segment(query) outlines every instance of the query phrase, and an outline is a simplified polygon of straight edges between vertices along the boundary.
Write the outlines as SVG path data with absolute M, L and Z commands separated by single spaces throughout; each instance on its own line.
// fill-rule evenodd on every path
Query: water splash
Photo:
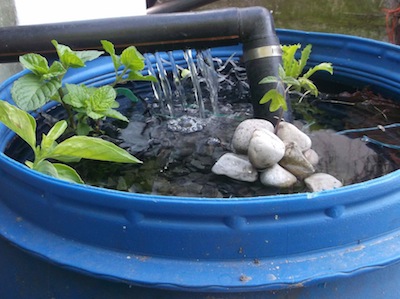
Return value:
M 176 115 L 174 115 L 172 92 L 171 86 L 167 76 L 167 73 L 165 69 L 159 52 L 155 53 L 156 64 L 158 71 L 159 82 L 160 82 L 163 94 L 164 101 L 164 105 L 166 105 L 167 110 L 169 114 L 168 116 L 172 118 Z
M 220 82 L 214 65 L 214 61 L 210 50 L 202 50 L 194 51 L 190 49 L 181 52 L 186 63 L 187 71 L 189 75 L 183 78 L 179 72 L 184 69 L 175 62 L 175 52 L 148 54 L 145 55 L 148 73 L 158 78 L 158 82 L 153 82 L 152 87 L 155 97 L 155 107 L 159 109 L 162 116 L 169 119 L 169 126 L 170 130 L 186 133 L 196 132 L 203 129 L 205 125 L 205 120 L 210 116 L 218 114 L 218 91 Z M 191 85 L 192 95 L 192 99 L 187 98 L 187 92 L 183 85 Z
M 156 100 L 154 104 L 158 104 L 161 112 L 163 115 L 167 115 L 166 107 L 164 103 L 164 98 L 161 86 L 159 82 L 160 81 L 156 81 L 151 83 L 155 99 Z M 152 64 L 150 58 L 149 59 L 150 54 L 145 54 L 145 60 L 149 75 L 151 75 L 155 77 L 159 77 L 157 73 L 154 69 Z
M 218 114 L 218 93 L 219 83 L 218 74 L 215 69 L 212 55 L 211 54 L 211 49 L 200 51 L 197 52 L 198 66 L 204 80 L 207 88 L 209 92 L 209 100 L 211 105 L 212 111 L 214 115 Z
M 182 106 L 182 111 L 185 111 L 187 106 L 188 106 L 187 100 L 186 93 L 182 84 L 181 77 L 179 73 L 178 67 L 175 61 L 172 50 L 168 54 L 169 62 L 171 66 L 171 70 L 173 78 L 173 83 L 175 87 L 175 95 L 178 100 L 178 102 L 180 102 Z
M 203 129 L 210 117 L 229 114 L 227 110 L 230 106 L 227 104 L 221 106 L 220 102 L 226 100 L 219 97 L 218 90 L 239 90 L 239 94 L 243 94 L 245 97 L 249 88 L 245 86 L 246 84 L 246 74 L 245 69 L 237 65 L 234 58 L 234 54 L 225 62 L 217 58 L 212 57 L 211 50 L 193 50 L 189 49 L 185 51 L 172 51 L 165 53 L 145 54 L 146 62 L 148 73 L 158 78 L 158 82 L 152 83 L 152 87 L 155 97 L 152 107 L 163 117 L 168 119 L 168 126 L 171 131 L 186 133 L 190 133 L 199 131 Z
M 167 118 L 176 118 L 186 116 L 189 109 L 191 117 L 198 117 L 204 119 L 212 115 L 218 114 L 218 92 L 220 79 L 214 65 L 214 59 L 211 54 L 211 50 L 200 50 L 196 51 L 189 49 L 180 53 L 186 63 L 183 67 L 178 65 L 175 61 L 176 53 L 171 51 L 163 54 L 158 53 L 145 55 L 147 67 L 149 74 L 158 78 L 158 82 L 151 83 L 157 105 L 159 105 L 160 113 Z M 191 95 L 192 100 L 188 98 L 184 85 L 188 88 L 188 82 L 190 83 Z M 180 73 L 187 67 L 188 77 L 182 77 Z
M 201 89 L 200 85 L 200 81 L 197 70 L 196 65 L 194 61 L 192 51 L 191 49 L 187 49 L 184 53 L 184 57 L 187 62 L 188 66 L 188 70 L 189 70 L 193 85 L 193 90 L 198 110 L 199 116 L 201 118 L 205 118 L 206 116 L 205 108 Z

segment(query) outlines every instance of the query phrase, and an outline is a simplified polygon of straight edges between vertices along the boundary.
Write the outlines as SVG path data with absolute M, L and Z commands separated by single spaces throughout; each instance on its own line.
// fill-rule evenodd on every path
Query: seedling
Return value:
M 283 55 L 282 56 L 283 65 L 279 66 L 278 76 L 269 76 L 262 79 L 258 84 L 263 84 L 276 83 L 276 88 L 270 90 L 264 95 L 260 101 L 260 104 L 264 104 L 271 101 L 269 109 L 272 113 L 282 108 L 281 113 L 287 110 L 286 98 L 291 91 L 304 92 L 300 100 L 301 101 L 307 94 L 311 94 L 317 97 L 319 92 L 317 86 L 309 79 L 316 71 L 326 71 L 333 75 L 333 68 L 331 63 L 324 62 L 308 69 L 308 71 L 303 74 L 304 69 L 307 63 L 311 53 L 312 45 L 307 45 L 301 52 L 300 58 L 298 61 L 295 57 L 297 51 L 302 47 L 299 43 L 294 45 L 290 45 L 282 46 Z M 279 120 L 283 117 L 281 116 Z
M 12 105 L 5 101 L 0 101 L 0 121 L 6 126 L 13 131 L 32 148 L 34 155 L 34 161 L 26 161 L 25 163 L 29 168 L 54 177 L 77 183 L 83 183 L 83 181 L 77 172 L 71 167 L 65 164 L 51 162 L 48 160 L 57 160 L 65 163 L 72 162 L 79 162 L 82 158 L 88 159 L 113 162 L 126 163 L 141 163 L 141 161 L 124 150 L 112 143 L 99 138 L 84 136 L 73 136 L 59 143 L 57 141 L 67 128 L 67 122 L 64 120 L 58 121 L 50 130 L 47 134 L 43 134 L 41 143 L 37 145 L 36 136 L 36 120 L 28 113 Z
M 105 52 L 101 51 L 74 51 L 70 48 L 53 40 L 59 59 L 50 65 L 46 58 L 38 54 L 27 54 L 20 57 L 20 62 L 30 72 L 20 78 L 14 83 L 11 92 L 14 101 L 18 107 L 12 105 L 4 101 L 0 101 L 0 121 L 24 140 L 32 148 L 34 155 L 34 160 L 24 162 L 30 168 L 57 178 L 78 183 L 84 182 L 73 168 L 63 163 L 74 162 L 86 159 L 124 163 L 142 163 L 138 159 L 116 145 L 100 138 L 84 136 L 94 129 L 90 125 L 95 123 L 98 130 L 100 121 L 107 117 L 113 118 L 128 122 L 127 118 L 115 109 L 119 105 L 116 99 L 118 93 L 122 93 L 133 100 L 138 100 L 131 91 L 124 88 L 113 88 L 118 84 L 134 80 L 151 81 L 156 80 L 153 76 L 142 76 L 141 72 L 144 68 L 144 59 L 134 46 L 125 49 L 120 56 L 115 54 L 114 45 L 108 41 L 101 41 L 105 51 L 111 55 L 115 70 L 115 81 L 110 85 L 98 87 L 70 84 L 63 84 L 63 79 L 69 68 L 79 68 L 84 67 L 86 62 L 96 59 Z M 27 111 L 38 110 L 51 100 L 59 102 L 65 109 L 68 115 L 68 121 L 64 120 L 57 121 L 47 134 L 43 134 L 39 145 L 36 139 L 36 121 Z M 68 129 L 68 124 L 78 135 L 65 139 L 59 143 L 57 142 Z M 55 159 L 62 163 L 54 163 Z
M 122 93 L 133 101 L 137 101 L 136 96 L 128 89 L 122 88 L 112 89 L 118 84 L 124 83 L 135 80 L 148 81 L 157 80 L 152 76 L 145 76 L 140 73 L 144 68 L 144 57 L 132 46 L 125 49 L 120 56 L 115 54 L 114 45 L 108 41 L 101 41 L 105 51 L 110 54 L 115 68 L 115 80 L 110 86 L 96 87 L 88 87 L 84 85 L 69 84 L 64 87 L 62 80 L 69 68 L 83 68 L 86 62 L 96 59 L 105 52 L 92 50 L 84 51 L 74 51 L 70 48 L 53 40 L 52 42 L 56 49 L 60 61 L 55 61 L 50 65 L 46 58 L 38 54 L 27 54 L 20 57 L 21 64 L 31 72 L 18 79 L 13 86 L 11 92 L 14 101 L 18 107 L 26 111 L 38 110 L 50 100 L 54 100 L 60 102 L 68 113 L 68 125 L 80 135 L 86 135 L 93 129 L 90 124 L 94 122 L 99 128 L 99 121 L 107 117 L 115 118 L 124 121 L 129 121 L 126 117 L 114 109 L 119 107 L 116 98 L 118 93 Z

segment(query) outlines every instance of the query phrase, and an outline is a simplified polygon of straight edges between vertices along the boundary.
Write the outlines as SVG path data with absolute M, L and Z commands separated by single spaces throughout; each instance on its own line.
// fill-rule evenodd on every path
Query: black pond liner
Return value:
M 0 259 L 2 265 L 1 278 L 8 283 L 1 287 L 4 294 L 15 294 L 15 290 L 28 291 L 31 297 L 39 297 L 44 293 L 61 298 L 76 297 L 117 298 L 121 291 L 132 296 L 139 293 L 141 297 L 199 298 L 217 293 L 216 297 L 273 298 L 276 294 L 305 296 L 309 298 L 337 298 L 339 293 L 343 297 L 377 297 L 383 293 L 398 296 L 397 278 L 400 274 L 400 220 L 400 180 L 398 171 L 364 182 L 325 192 L 227 199 L 148 195 L 115 191 L 63 182 L 32 171 L 1 153 L 0 158 L 0 186 L 2 193 L 0 204 L 0 232 L 3 237 Z M 322 75 L 319 80 L 346 87 L 360 88 L 369 84 L 372 90 L 394 99 L 400 94 L 399 85 L 400 48 L 388 44 L 349 36 L 279 30 L 279 36 L 283 44 L 313 44 L 312 64 L 330 60 L 336 68 L 333 78 Z M 104 58 L 88 65 L 84 72 L 70 72 L 66 79 L 70 82 L 101 85 L 109 82 L 112 71 L 110 60 Z M 1 146 L 3 152 L 14 135 L 4 126 L 0 126 Z M 9 90 L 16 76 L 1 85 L 0 98 L 10 101 Z M 233 51 L 242 54 L 238 48 L 214 49 L 213 57 L 228 57 Z M 30 254 L 23 257 L 19 249 L 12 250 L 8 241 Z

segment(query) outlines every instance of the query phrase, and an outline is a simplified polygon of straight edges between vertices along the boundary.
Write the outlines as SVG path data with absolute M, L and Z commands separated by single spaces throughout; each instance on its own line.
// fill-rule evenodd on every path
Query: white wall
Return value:
M 146 0 L 113 0 L 109 1 L 95 0 L 0 0 L 0 27 L 5 26 L 11 26 L 16 24 L 21 25 L 58 22 L 113 17 L 140 15 L 146 14 Z M 2 83 L 5 79 L 18 72 L 22 69 L 19 63 L 10 63 L 6 64 L 0 64 L 0 83 Z M 15 13 L 15 7 L 17 11 L 17 17 Z
M 66 21 L 85 20 L 100 18 L 140 15 L 146 14 L 146 0 L 113 0 L 109 1 L 95 0 L 14 0 L 17 12 L 18 24 L 21 25 L 60 22 Z

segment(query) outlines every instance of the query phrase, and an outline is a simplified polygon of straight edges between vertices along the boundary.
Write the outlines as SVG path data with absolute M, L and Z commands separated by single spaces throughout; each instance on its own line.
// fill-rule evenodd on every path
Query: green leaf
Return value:
M 88 106 L 88 109 L 86 111 L 87 116 L 94 120 L 96 120 L 101 119 L 105 117 L 105 111 L 103 111 L 100 113 L 93 111 L 92 112 Z
M 271 89 L 264 95 L 260 101 L 260 104 L 264 104 L 271 101 L 269 109 L 271 113 L 272 112 L 276 111 L 281 108 L 286 111 L 287 110 L 287 106 L 285 98 L 277 89 Z
M 287 85 L 289 86 L 293 86 L 297 87 L 301 85 L 300 84 L 298 80 L 292 77 L 286 77 L 282 79 L 282 82 Z
M 85 67 L 85 62 L 93 60 L 100 56 L 105 52 L 93 50 L 81 51 L 73 51 L 70 47 L 60 44 L 56 40 L 52 40 L 52 44 L 55 46 L 59 59 L 64 67 L 67 68 L 71 67 L 74 68 Z
M 268 77 L 264 77 L 259 83 L 260 84 L 264 84 L 275 83 L 279 82 L 279 78 L 274 76 L 266 76 Z
M 113 43 L 107 40 L 103 40 L 99 41 L 101 42 L 103 48 L 108 54 L 112 56 L 112 55 L 116 55 L 115 50 Z
M 64 133 L 68 126 L 66 121 L 64 120 L 60 120 L 62 121 L 58 121 L 50 130 L 47 135 L 47 137 L 54 141 L 55 141 Z
M 77 172 L 71 167 L 67 165 L 59 163 L 55 163 L 51 164 L 53 165 L 57 172 L 58 178 L 71 182 L 75 183 L 84 184 L 84 182 Z
M 54 166 L 53 164 L 46 160 L 43 160 L 38 163 L 34 164 L 32 164 L 32 169 L 44 174 L 48 175 L 52 177 L 58 178 L 58 174 L 57 170 Z M 28 163 L 27 165 L 29 166 Z
M 84 62 L 72 51 L 70 47 L 60 44 L 55 40 L 52 40 L 52 43 L 56 49 L 60 61 L 65 68 L 74 67 L 72 68 L 77 68 L 85 66 Z
M 55 142 L 66 130 L 68 126 L 67 122 L 64 120 L 57 122 L 50 130 L 47 135 L 43 134 L 43 136 L 41 144 L 41 150 L 43 151 L 47 151 L 47 150 L 52 148 Z
M 133 71 L 139 71 L 143 70 L 145 66 L 144 59 L 144 58 L 140 52 L 133 46 L 131 46 L 127 48 L 121 53 L 121 63 L 127 68 Z
M 295 44 L 293 45 L 288 45 L 282 46 L 282 53 L 283 67 L 287 76 L 289 76 L 297 78 L 299 74 L 298 75 L 299 66 L 295 58 L 295 55 L 298 49 L 300 49 L 301 45 L 299 44 Z
M 47 59 L 41 55 L 37 54 L 29 53 L 31 54 L 26 54 L 22 56 L 20 56 L 19 60 L 23 67 L 31 71 L 36 75 L 40 77 L 45 74 L 49 73 L 49 68 Z
M 132 71 L 128 74 L 128 78 L 127 79 L 131 81 L 145 81 L 156 82 L 158 81 L 157 78 L 151 75 L 144 75 L 138 71 Z
M 21 138 L 28 143 L 31 148 L 36 152 L 36 121 L 31 115 L 24 111 L 12 105 L 5 101 L 0 101 L 0 121 L 11 130 L 17 134 Z
M 74 136 L 58 144 L 52 153 L 51 157 L 57 159 L 57 156 L 65 156 L 76 157 L 88 159 L 113 162 L 126 163 L 143 163 L 135 157 L 130 154 L 126 151 L 116 145 L 112 143 L 99 138 L 90 137 L 84 136 Z
M 95 87 L 87 87 L 83 85 L 77 85 L 67 84 L 66 89 L 68 93 L 64 97 L 64 102 L 72 107 L 81 114 L 85 114 L 89 117 L 95 120 L 100 119 L 106 116 L 115 117 L 122 120 L 127 121 L 127 120 L 123 115 L 116 111 L 109 111 L 113 108 L 116 108 L 120 105 L 115 100 L 117 95 L 116 91 L 112 87 L 108 85 L 97 88 Z M 81 133 L 87 132 L 88 134 L 87 127 L 82 127 Z
M 101 113 L 106 111 L 112 107 L 115 101 L 117 95 L 116 92 L 113 87 L 107 85 L 97 88 L 93 88 L 92 90 L 93 92 L 89 99 L 90 103 L 90 107 L 92 111 Z
M 116 110 L 112 109 L 108 109 L 110 110 L 105 111 L 104 115 L 108 117 L 109 117 L 121 120 L 127 122 L 129 122 L 129 119 L 122 114 Z
M 308 91 L 315 96 L 318 96 L 318 89 L 314 83 L 310 80 L 303 77 L 301 78 L 299 78 L 300 85 L 304 90 Z
M 75 54 L 80 58 L 83 63 L 94 60 L 101 56 L 101 55 L 105 53 L 103 51 L 91 50 L 87 50 L 83 51 L 74 51 Z
M 86 121 L 87 117 L 80 119 L 77 124 L 77 130 L 76 128 L 77 135 L 80 135 L 85 136 L 89 134 L 92 130 L 92 129 L 88 123 Z M 86 114 L 85 115 L 86 117 Z
M 90 98 L 90 93 L 85 85 L 67 84 L 65 86 L 67 93 L 63 98 L 63 102 L 75 108 L 81 108 L 86 106 Z
M 17 106 L 26 111 L 37 110 L 50 100 L 58 91 L 58 90 L 62 86 L 58 79 L 54 78 L 48 81 L 43 81 L 34 74 L 28 74 L 16 80 L 11 90 L 12 97 Z
M 278 68 L 278 75 L 280 79 L 282 79 L 288 76 L 285 70 L 282 65 L 279 65 Z
M 67 71 L 62 64 L 58 61 L 54 61 L 50 67 L 49 71 L 48 73 L 43 75 L 42 78 L 44 80 L 48 80 L 54 77 L 62 76 L 65 75 L 66 71 Z
M 137 103 L 139 100 L 136 96 L 130 89 L 121 87 L 119 88 L 115 88 L 115 90 L 118 96 L 124 96 L 129 99 L 134 103 Z
M 298 75 L 296 76 L 301 76 L 299 75 L 303 72 L 304 68 L 306 65 L 311 53 L 312 47 L 312 46 L 313 45 L 309 44 L 302 50 L 301 55 L 301 57 L 299 61 L 299 66 Z
M 53 78 L 57 77 L 66 73 L 65 69 L 60 62 L 56 61 L 49 67 L 46 58 L 38 54 L 27 54 L 20 57 L 19 59 L 22 65 L 27 69 L 31 71 L 36 75 L 42 80 L 49 80 Z
M 70 182 L 82 184 L 84 183 L 78 173 L 71 167 L 67 165 L 59 163 L 52 163 L 46 160 L 43 160 L 38 163 L 34 164 L 28 161 L 25 164 L 32 169 L 44 174 L 48 175 L 52 177 L 62 179 Z
M 105 40 L 101 40 L 101 45 L 102 43 L 103 48 L 110 56 L 112 60 L 114 65 L 114 69 L 117 71 L 122 65 L 120 58 L 117 54 L 116 56 L 114 45 L 109 41 Z
M 31 169 L 33 169 L 33 162 L 29 161 L 25 161 L 25 165 L 26 165 Z
M 77 157 L 73 157 L 64 155 L 57 155 L 57 158 L 53 158 L 56 159 L 59 161 L 66 163 L 76 163 L 80 162 L 81 158 Z M 45 158 L 52 158 L 52 156 L 48 153 L 47 153 Z
M 73 52 L 65 51 L 60 59 L 60 60 L 65 67 L 68 68 L 72 67 L 73 68 L 77 68 L 84 67 L 85 65 L 83 61 L 75 54 Z
M 332 76 L 333 72 L 333 67 L 331 63 L 329 63 L 323 62 L 325 63 L 320 63 L 320 64 L 315 66 L 315 67 L 309 69 L 306 74 L 304 74 L 303 78 L 308 78 L 316 72 L 319 71 L 326 71 L 330 73 Z

